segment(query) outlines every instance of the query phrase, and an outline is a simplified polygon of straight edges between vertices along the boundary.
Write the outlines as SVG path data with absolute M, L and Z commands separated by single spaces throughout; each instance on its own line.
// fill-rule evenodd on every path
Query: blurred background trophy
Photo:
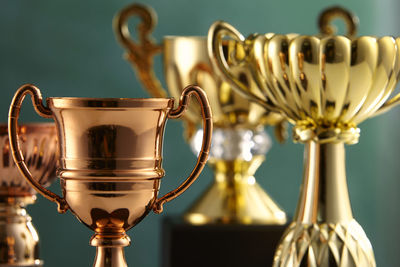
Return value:
M 35 203 L 36 197 L 36 192 L 26 181 L 19 171 L 13 160 L 9 142 L 7 124 L 0 124 L 0 141 L 2 153 L 0 155 L 0 201 L 0 266 L 19 266 L 24 267 L 43 266 L 43 262 L 39 257 L 39 237 L 30 217 L 25 208 L 27 205 Z M 37 182 L 46 187 L 54 180 L 58 158 L 56 153 L 57 149 L 57 142 L 55 125 L 48 123 L 34 123 L 30 124 L 24 124 L 17 128 L 19 136 L 19 143 L 27 164 L 37 179 Z
M 212 47 L 215 58 L 214 62 L 237 89 L 244 95 L 271 110 L 280 111 L 293 125 L 293 140 L 305 144 L 304 168 L 304 178 L 296 213 L 293 221 L 286 231 L 276 251 L 273 267 L 323 266 L 376 267 L 372 246 L 362 228 L 353 217 L 347 187 L 344 144 L 354 144 L 358 142 L 360 133 L 358 124 L 369 118 L 385 111 L 399 103 L 399 94 L 389 99 L 397 84 L 400 72 L 400 39 L 387 36 L 379 38 L 371 36 L 355 37 L 358 19 L 348 11 L 340 7 L 332 7 L 321 13 L 319 20 L 321 34 L 316 36 L 267 34 L 263 35 L 254 35 L 246 39 L 232 26 L 224 22 L 218 22 L 213 25 L 210 31 Z M 223 54 L 223 41 L 227 36 L 244 45 L 247 53 L 243 56 L 239 50 L 234 55 L 241 62 L 245 62 L 252 71 L 260 90 L 257 94 L 251 92 L 232 74 Z M 336 35 L 331 23 L 337 17 L 344 19 L 347 26 L 347 36 Z
M 209 187 L 186 212 L 184 217 L 187 222 L 197 225 L 201 224 L 220 223 L 281 225 L 286 223 L 286 215 L 264 190 L 257 184 L 254 174 L 265 159 L 265 155 L 271 146 L 271 140 L 263 126 L 276 125 L 276 134 L 279 141 L 283 141 L 285 133 L 284 124 L 281 116 L 267 111 L 257 104 L 250 102 L 233 91 L 228 83 L 224 82 L 221 76 L 216 73 L 211 65 L 208 54 L 206 36 L 165 36 L 161 44 L 156 44 L 153 40 L 151 34 L 156 22 L 156 14 L 150 7 L 138 4 L 133 4 L 120 11 L 115 17 L 114 26 L 117 38 L 126 51 L 126 58 L 132 65 L 139 79 L 152 97 L 161 97 L 170 96 L 176 98 L 181 94 L 182 86 L 189 84 L 196 84 L 200 86 L 207 92 L 213 114 L 214 130 L 209 165 L 214 170 L 214 181 Z M 201 142 L 202 130 L 197 128 L 201 120 L 200 111 L 197 105 L 192 105 L 184 118 L 186 132 L 185 137 L 195 153 L 199 152 Z M 164 71 L 168 92 L 164 90 L 153 69 L 154 56 L 161 53 L 163 57 Z M 235 66 L 234 75 L 245 83 L 249 90 L 253 90 L 256 85 L 252 79 L 248 69 Z M 141 20 L 137 27 L 137 41 L 131 36 L 128 26 L 128 19 L 138 16 Z M 225 54 L 235 49 L 233 41 L 224 43 Z

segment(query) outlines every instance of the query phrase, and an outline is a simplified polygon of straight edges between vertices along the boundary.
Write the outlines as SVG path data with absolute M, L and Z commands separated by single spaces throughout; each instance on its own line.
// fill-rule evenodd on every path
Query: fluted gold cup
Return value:
M 46 98 L 47 106 L 43 104 L 41 94 L 37 87 L 27 84 L 18 89 L 12 101 L 9 113 L 9 137 L 14 160 L 20 171 L 32 187 L 49 200 L 58 203 L 58 212 L 63 213 L 69 209 L 80 221 L 95 232 L 89 243 L 97 248 L 96 258 L 93 266 L 98 267 L 112 266 L 117 267 L 127 266 L 124 255 L 123 248 L 131 243 L 126 231 L 138 223 L 152 210 L 158 213 L 162 212 L 164 203 L 174 199 L 185 191 L 198 177 L 206 163 L 211 142 L 212 124 L 211 112 L 206 95 L 199 87 L 189 86 L 183 90 L 178 107 L 174 109 L 174 99 L 164 98 L 142 99 L 118 98 Z M 190 95 L 195 95 L 200 104 L 203 121 L 203 143 L 195 167 L 187 179 L 176 189 L 158 199 L 158 194 L 161 178 L 165 175 L 161 165 L 163 134 L 167 118 L 179 118 L 187 108 Z M 31 165 L 24 159 L 17 139 L 19 135 L 17 123 L 22 102 L 27 94 L 31 95 L 34 108 L 40 116 L 55 119 L 59 141 L 58 149 L 60 156 L 60 162 L 57 174 L 60 179 L 63 196 L 59 196 L 46 189 L 34 178 L 35 174 L 30 172 Z
M 276 251 L 273 267 L 324 266 L 369 267 L 376 266 L 372 247 L 362 228 L 353 217 L 348 192 L 346 180 L 344 144 L 354 144 L 358 142 L 360 130 L 357 125 L 369 117 L 377 115 L 399 103 L 399 95 L 389 99 L 399 78 L 400 68 L 400 39 L 387 36 L 379 38 L 371 36 L 354 37 L 357 19 L 350 13 L 338 6 L 324 11 L 320 17 L 321 34 L 313 36 L 268 34 L 262 35 L 252 35 L 248 38 L 243 37 L 234 27 L 224 22 L 217 22 L 212 25 L 210 32 L 210 43 L 214 57 L 214 63 L 237 90 L 245 96 L 271 110 L 280 111 L 293 125 L 293 140 L 306 144 L 304 178 L 296 213 L 293 221 L 284 234 Z M 238 64 L 246 65 L 251 70 L 258 85 L 259 91 L 251 93 L 232 73 L 223 55 L 223 39 L 229 37 L 244 46 L 245 53 L 232 54 Z M 347 36 L 333 35 L 330 21 L 338 16 L 344 18 L 349 30 Z
M 216 74 L 208 56 L 206 36 L 167 36 L 163 38 L 162 44 L 156 44 L 150 34 L 156 23 L 156 13 L 149 7 L 138 4 L 133 4 L 123 9 L 115 16 L 114 25 L 117 38 L 126 51 L 126 57 L 131 63 L 140 81 L 151 95 L 155 97 L 164 97 L 168 95 L 177 98 L 181 94 L 182 86 L 188 84 L 196 84 L 202 87 L 207 92 L 213 114 L 214 132 L 210 156 L 209 165 L 214 171 L 214 181 L 209 187 L 185 213 L 184 218 L 191 224 L 220 223 L 267 224 L 284 224 L 286 220 L 286 215 L 265 191 L 259 186 L 254 177 L 254 173 L 265 159 L 265 154 L 269 150 L 271 143 L 269 136 L 264 130 L 264 125 L 277 125 L 276 132 L 281 141 L 285 132 L 281 116 L 267 111 L 257 104 L 250 102 L 233 91 L 230 85 L 224 81 L 220 75 Z M 188 110 L 184 118 L 186 133 L 186 138 L 195 153 L 199 152 L 201 143 L 202 129 L 196 129 L 201 120 L 199 106 L 193 105 Z M 153 64 L 154 56 L 160 53 L 163 57 L 163 65 L 168 91 L 164 90 L 155 74 Z M 247 69 L 240 67 L 235 67 L 235 76 L 239 78 L 253 91 L 256 85 Z M 139 17 L 141 21 L 137 28 L 138 42 L 133 39 L 128 28 L 128 20 L 135 16 Z M 233 49 L 234 42 L 226 42 L 224 48 L 226 53 Z
M 32 223 L 32 220 L 24 207 L 35 202 L 36 198 L 36 192 L 26 181 L 20 174 L 12 158 L 8 134 L 7 124 L 0 124 L 0 143 L 1 147 L 0 160 L 0 266 L 19 266 L 24 267 L 43 266 L 43 262 L 39 257 L 39 237 L 37 232 Z M 31 123 L 22 125 L 16 129 L 20 138 L 18 140 L 23 154 L 26 159 L 26 163 L 34 175 L 42 186 L 49 186 L 56 176 L 57 150 L 57 141 L 55 125 L 51 123 Z

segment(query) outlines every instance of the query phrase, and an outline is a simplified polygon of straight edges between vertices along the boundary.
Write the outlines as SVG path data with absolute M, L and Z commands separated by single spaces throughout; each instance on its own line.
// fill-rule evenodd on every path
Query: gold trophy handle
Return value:
M 155 213 L 161 213 L 163 210 L 163 204 L 172 200 L 179 196 L 181 194 L 196 180 L 203 169 L 207 161 L 210 147 L 211 145 L 212 129 L 213 129 L 211 109 L 206 95 L 204 91 L 200 87 L 196 86 L 187 86 L 182 92 L 179 103 L 178 107 L 169 113 L 168 117 L 173 119 L 178 118 L 183 115 L 187 107 L 191 95 L 194 94 L 199 102 L 201 108 L 203 123 L 203 140 L 202 145 L 197 161 L 196 165 L 189 176 L 179 187 L 160 198 L 155 202 L 153 209 Z
M 156 44 L 150 34 L 157 22 L 157 16 L 155 12 L 151 7 L 140 4 L 132 4 L 121 10 L 115 17 L 113 23 L 114 30 L 117 38 L 120 43 L 127 51 L 125 55 L 126 59 L 131 62 L 132 65 L 138 78 L 152 97 L 159 97 L 163 98 L 168 97 L 168 93 L 163 88 L 160 81 L 154 72 L 154 56 L 162 51 L 162 45 Z M 142 22 L 137 27 L 139 43 L 135 42 L 130 33 L 128 25 L 128 20 L 134 16 L 139 16 Z M 185 137 L 189 140 L 195 132 L 196 127 L 194 123 L 187 118 L 183 118 L 185 125 Z
M 347 28 L 347 32 L 346 36 L 353 37 L 357 34 L 358 23 L 359 25 L 359 20 L 357 16 L 349 11 L 339 6 L 333 6 L 322 11 L 319 17 L 318 22 L 319 27 L 322 34 L 331 35 L 335 34 L 336 30 L 335 26 L 331 25 L 331 22 L 335 19 L 342 18 L 346 24 Z
M 231 25 L 222 21 L 218 21 L 213 23 L 209 30 L 208 35 L 208 50 L 211 62 L 218 69 L 224 77 L 232 86 L 239 93 L 244 97 L 272 111 L 276 111 L 276 108 L 269 104 L 267 100 L 260 97 L 253 92 L 243 83 L 236 77 L 231 73 L 229 65 L 227 62 L 223 53 L 223 41 L 224 37 L 229 37 L 235 40 L 244 46 L 246 40 L 244 36 L 235 28 Z M 248 55 L 244 55 L 245 61 Z
M 157 17 L 155 11 L 150 7 L 139 4 L 132 4 L 121 10 L 114 18 L 113 25 L 116 36 L 121 45 L 127 50 L 125 57 L 132 65 L 136 71 L 138 78 L 152 97 L 159 97 L 163 98 L 167 97 L 167 94 L 153 70 L 154 61 L 153 56 L 161 52 L 162 46 L 155 43 L 150 34 L 157 22 Z M 141 19 L 141 23 L 137 26 L 139 43 L 135 42 L 130 33 L 128 25 L 128 21 L 132 16 L 137 16 Z
M 63 198 L 41 186 L 33 177 L 26 164 L 18 141 L 18 120 L 22 103 L 26 95 L 30 93 L 35 111 L 41 116 L 47 118 L 52 118 L 52 112 L 50 109 L 43 105 L 41 93 L 39 89 L 33 85 L 27 84 L 19 88 L 15 94 L 10 107 L 8 118 L 9 139 L 13 158 L 19 170 L 33 188 L 50 201 L 57 203 L 59 213 L 64 213 L 68 210 L 68 206 L 64 198 Z

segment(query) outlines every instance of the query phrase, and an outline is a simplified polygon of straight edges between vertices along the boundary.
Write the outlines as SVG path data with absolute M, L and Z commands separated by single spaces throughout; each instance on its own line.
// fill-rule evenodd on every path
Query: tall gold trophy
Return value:
M 136 4 L 127 7 L 117 14 L 114 21 L 115 32 L 120 43 L 127 50 L 126 57 L 131 63 L 140 80 L 150 94 L 155 97 L 164 97 L 168 95 L 177 98 L 181 94 L 182 86 L 188 84 L 196 84 L 202 87 L 207 92 L 213 114 L 214 130 L 209 165 L 214 171 L 214 182 L 189 209 L 185 214 L 186 221 L 193 224 L 220 223 L 267 224 L 284 224 L 286 220 L 286 215 L 261 187 L 257 183 L 254 177 L 254 173 L 265 159 L 265 154 L 269 150 L 271 143 L 269 136 L 264 130 L 264 125 L 278 125 L 276 129 L 277 134 L 282 141 L 284 132 L 281 116 L 267 111 L 258 105 L 250 102 L 233 91 L 230 85 L 223 81 L 220 75 L 216 74 L 208 56 L 206 36 L 166 36 L 161 44 L 156 44 L 150 36 L 152 30 L 156 23 L 156 15 L 152 8 Z M 201 144 L 202 129 L 195 129 L 201 120 L 198 106 L 193 105 L 185 115 L 186 138 L 195 153 L 199 152 Z M 168 86 L 168 94 L 162 87 L 154 72 L 153 65 L 154 56 L 160 52 L 163 56 L 164 70 L 166 82 Z M 242 80 L 252 91 L 256 85 L 247 69 L 237 66 L 234 71 L 236 77 Z M 128 20 L 137 15 L 142 21 L 137 27 L 138 43 L 133 40 L 128 28 Z M 226 53 L 233 49 L 234 42 L 223 44 Z
M 245 96 L 271 110 L 280 111 L 293 125 L 293 140 L 305 143 L 304 178 L 296 214 L 293 221 L 286 231 L 276 251 L 274 262 L 274 267 L 324 266 L 371 267 L 376 265 L 372 247 L 362 228 L 353 217 L 347 189 L 345 165 L 345 151 L 344 144 L 354 144 L 358 142 L 360 130 L 356 126 L 364 120 L 380 113 L 399 103 L 400 95 L 388 100 L 395 88 L 400 72 L 400 38 L 386 37 L 378 38 L 370 36 L 354 37 L 357 19 L 343 8 L 336 7 L 324 11 L 320 17 L 321 35 L 311 36 L 267 34 L 263 35 L 252 35 L 246 39 L 232 26 L 223 22 L 216 22 L 210 29 L 210 48 L 215 63 L 236 88 Z M 252 72 L 260 90 L 256 93 L 248 91 L 246 86 L 232 73 L 223 55 L 223 40 L 228 36 L 244 46 L 245 55 L 239 51 L 232 55 L 238 64 L 246 65 Z M 338 16 L 344 18 L 348 28 L 347 36 L 334 35 L 330 21 Z
M 13 161 L 10 148 L 7 125 L 2 123 L 0 126 L 0 141 L 2 153 L 0 155 L 0 266 L 19 266 L 24 267 L 43 266 L 43 261 L 39 259 L 39 238 L 37 232 L 32 223 L 32 219 L 27 213 L 25 207 L 30 204 L 34 203 L 36 199 L 36 193 L 20 174 L 17 167 Z M 55 125 L 48 123 L 33 123 L 31 124 L 24 124 L 16 129 L 19 135 L 19 142 L 27 164 L 39 183 L 43 186 L 49 186 L 55 177 L 57 158 L 56 150 L 57 142 Z
M 126 266 L 123 248 L 131 243 L 126 231 L 138 223 L 152 210 L 158 213 L 162 212 L 163 204 L 179 196 L 196 180 L 206 163 L 211 142 L 212 126 L 211 112 L 205 93 L 199 87 L 189 86 L 182 91 L 179 106 L 174 110 L 174 100 L 166 98 L 150 99 L 108 98 L 46 98 L 47 106 L 43 104 L 39 89 L 32 85 L 24 85 L 15 94 L 9 112 L 9 137 L 14 159 L 20 171 L 32 187 L 48 199 L 58 204 L 58 212 L 63 213 L 69 209 L 80 221 L 95 232 L 89 243 L 97 248 L 94 267 L 118 267 Z M 164 172 L 161 165 L 163 134 L 167 118 L 179 118 L 187 107 L 190 95 L 195 95 L 200 104 L 204 126 L 203 144 L 195 166 L 189 177 L 176 189 L 158 199 L 158 192 Z M 46 189 L 34 178 L 35 174 L 30 172 L 31 165 L 24 159 L 17 139 L 19 135 L 17 123 L 22 102 L 27 94 L 31 95 L 35 109 L 40 116 L 55 119 L 59 141 L 60 165 L 57 174 L 60 178 L 63 197 L 59 196 Z

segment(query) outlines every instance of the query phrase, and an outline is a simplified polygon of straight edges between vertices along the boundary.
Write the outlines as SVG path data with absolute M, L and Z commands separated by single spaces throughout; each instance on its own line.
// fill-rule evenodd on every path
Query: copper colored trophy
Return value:
M 267 111 L 257 104 L 250 102 L 232 90 L 231 86 L 223 80 L 221 76 L 217 74 L 211 64 L 207 50 L 207 36 L 165 36 L 161 44 L 156 44 L 151 36 L 152 30 L 156 23 L 156 13 L 149 7 L 138 4 L 133 4 L 123 9 L 116 15 L 114 23 L 115 30 L 118 40 L 126 50 L 126 58 L 132 65 L 140 81 L 151 95 L 155 97 L 164 97 L 168 95 L 178 98 L 182 90 L 182 86 L 189 84 L 196 84 L 204 88 L 208 96 L 213 114 L 214 130 L 209 165 L 214 170 L 214 181 L 185 214 L 184 218 L 192 224 L 228 223 L 251 224 L 284 224 L 286 220 L 286 215 L 270 196 L 259 186 L 254 176 L 255 172 L 265 159 L 265 155 L 271 146 L 271 140 L 263 126 L 276 125 L 277 136 L 282 140 L 285 133 L 283 126 L 282 116 Z M 196 127 L 201 123 L 200 108 L 193 104 L 183 118 L 185 123 L 187 141 L 191 146 L 194 153 L 198 153 L 201 146 L 202 129 Z M 154 71 L 153 63 L 155 55 L 162 53 L 163 59 L 163 66 L 168 91 L 164 90 Z M 252 91 L 256 86 L 248 70 L 240 67 L 235 67 L 235 76 L 243 80 Z M 137 28 L 138 41 L 134 40 L 129 31 L 128 20 L 135 16 L 140 18 L 141 22 Z M 236 48 L 234 42 L 225 42 L 224 47 L 226 53 Z
M 162 212 L 164 203 L 174 199 L 185 191 L 198 177 L 206 163 L 211 141 L 212 124 L 211 113 L 206 95 L 199 87 L 189 86 L 183 90 L 178 107 L 174 109 L 174 100 L 166 98 L 141 99 L 119 98 L 47 98 L 44 106 L 39 89 L 32 85 L 24 85 L 15 94 L 9 112 L 9 133 L 11 148 L 17 166 L 32 187 L 48 199 L 57 203 L 59 212 L 64 213 L 69 209 L 80 221 L 95 232 L 89 243 L 97 248 L 97 252 L 94 267 L 112 266 L 117 267 L 127 266 L 123 248 L 131 243 L 126 231 L 137 224 L 153 209 L 157 214 Z M 203 144 L 195 166 L 189 177 L 176 189 L 158 199 L 160 183 L 164 173 L 161 165 L 162 159 L 162 146 L 165 124 L 168 118 L 179 118 L 187 108 L 190 95 L 195 95 L 200 104 L 204 125 Z M 17 124 L 21 105 L 27 93 L 31 95 L 35 109 L 40 116 L 55 119 L 59 141 L 60 164 L 57 174 L 60 179 L 63 196 L 59 196 L 44 188 L 36 179 L 36 173 L 29 171 L 33 168 L 22 155 L 21 148 L 17 140 L 19 133 Z
M 280 267 L 318 266 L 375 267 L 375 261 L 372 247 L 362 228 L 353 217 L 347 187 L 345 165 L 345 144 L 354 144 L 358 142 L 360 131 L 358 127 L 359 123 L 388 109 L 399 103 L 400 95 L 388 99 L 394 90 L 400 74 L 400 39 L 387 36 L 379 38 L 371 36 L 355 37 L 357 19 L 344 9 L 337 7 L 324 11 L 320 17 L 321 34 L 313 36 L 266 34 L 267 35 L 252 35 L 246 39 L 235 28 L 225 22 L 217 22 L 210 28 L 210 47 L 214 56 L 214 62 L 238 91 L 248 98 L 271 110 L 280 111 L 293 125 L 293 140 L 306 144 L 304 178 L 296 214 L 293 221 L 286 231 L 276 252 L 273 266 Z M 228 36 L 244 46 L 245 55 L 240 52 L 230 54 L 238 64 L 246 65 L 252 72 L 259 88 L 259 92 L 250 92 L 232 73 L 223 55 L 223 42 Z M 348 32 L 346 36 L 335 35 L 330 21 L 338 17 L 343 18 L 348 26 Z
M 8 134 L 7 124 L 0 124 L 0 141 L 2 153 L 0 155 L 0 266 L 19 266 L 24 267 L 43 266 L 43 261 L 39 259 L 39 238 L 37 232 L 32 223 L 32 219 L 27 213 L 25 207 L 30 204 L 34 203 L 36 199 L 36 192 L 28 183 L 20 173 L 12 158 Z M 27 165 L 31 170 L 38 184 L 42 186 L 49 186 L 55 177 L 57 158 L 57 142 L 55 125 L 48 123 L 32 123 L 23 125 L 15 129 L 19 136 L 18 140 Z

